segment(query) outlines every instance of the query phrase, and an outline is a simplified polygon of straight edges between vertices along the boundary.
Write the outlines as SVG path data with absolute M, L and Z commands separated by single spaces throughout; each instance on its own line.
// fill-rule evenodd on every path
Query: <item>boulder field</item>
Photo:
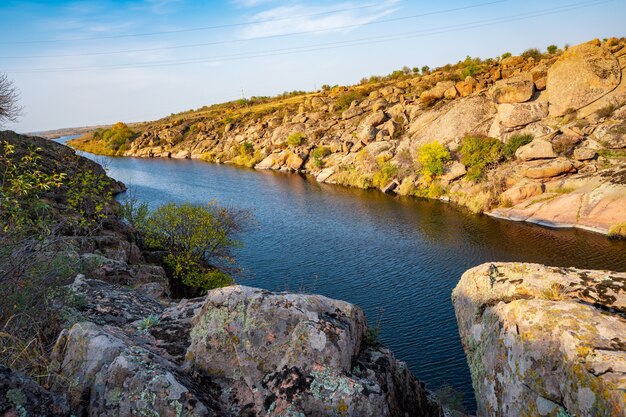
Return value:
M 463 275 L 452 296 L 462 342 L 467 355 L 477 399 L 479 416 L 626 416 L 626 273 L 557 268 L 534 264 L 510 263 L 492 263 L 479 266 L 469 270 Z
M 626 43 L 624 39 L 611 38 L 604 41 L 594 40 L 556 53 L 537 56 L 515 56 L 479 62 L 477 69 L 461 62 L 420 75 L 408 75 L 398 79 L 371 80 L 352 87 L 329 87 L 317 92 L 273 99 L 267 98 L 217 105 L 170 116 L 158 121 L 133 125 L 139 136 L 117 152 L 120 156 L 190 158 L 305 174 L 321 182 L 368 188 L 378 188 L 385 192 L 442 199 L 502 218 L 559 227 L 578 227 L 604 233 L 626 221 L 626 100 Z M 504 146 L 515 136 L 530 135 L 532 140 L 507 158 L 487 165 L 480 181 L 469 180 L 460 150 L 462 139 L 468 135 L 497 138 Z M 426 181 L 416 160 L 421 146 L 437 140 L 451 152 L 451 158 L 444 167 L 444 174 Z M 73 146 L 84 149 L 94 140 L 88 137 L 72 142 Z

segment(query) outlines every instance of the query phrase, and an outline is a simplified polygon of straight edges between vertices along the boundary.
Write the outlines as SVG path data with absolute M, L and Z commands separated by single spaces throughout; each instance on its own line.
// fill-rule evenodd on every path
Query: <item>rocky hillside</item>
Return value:
M 535 264 L 496 263 L 482 265 L 465 272 L 452 295 L 462 341 L 468 359 L 478 403 L 478 416 L 626 416 L 626 273 L 547 267 Z
M 18 249 L 50 252 L 50 256 L 13 278 L 8 262 L 21 252 L 6 253 L 6 236 L 0 233 L 0 284 L 4 298 L 12 300 L 0 308 L 0 416 L 406 416 L 419 417 L 448 415 L 410 371 L 369 333 L 363 311 L 355 305 L 315 295 L 276 293 L 235 285 L 211 291 L 206 297 L 187 300 L 170 300 L 168 277 L 161 263 L 164 253 L 145 249 L 135 232 L 117 217 L 114 201 L 107 201 L 106 216 L 86 233 L 75 234 L 76 229 L 64 228 L 59 236 L 48 235 L 40 240 L 55 240 L 54 246 L 40 242 Z M 92 172 L 105 177 L 101 167 L 61 144 L 0 131 L 0 141 L 15 145 L 17 159 L 39 146 L 38 153 L 45 157 L 37 172 L 63 172 L 76 178 Z M 67 184 L 42 197 L 55 209 L 54 221 L 63 222 L 73 190 Z M 32 336 L 11 325 L 31 308 L 38 317 L 26 325 L 46 325 L 45 332 L 54 339 L 49 350 L 42 335 Z M 107 179 L 107 189 L 113 193 L 121 191 L 123 185 Z M 24 293 L 36 290 L 42 295 L 29 300 Z M 9 367 L 22 366 L 34 379 Z M 43 344 L 41 352 L 29 349 L 30 344 Z M 16 345 L 24 350 L 7 357 Z M 43 264 L 53 268 L 49 279 Z M 17 305 L 23 297 L 28 305 Z
M 602 41 L 597 40 L 545 55 L 531 50 L 522 55 L 488 60 L 470 59 L 418 75 L 409 71 L 381 79 L 374 77 L 357 86 L 326 88 L 314 93 L 275 98 L 253 98 L 169 116 L 159 121 L 133 125 L 137 136 L 116 145 L 89 135 L 71 142 L 72 146 L 92 152 L 144 157 L 196 158 L 209 161 L 308 174 L 323 182 L 367 188 L 372 187 L 397 194 L 436 198 L 457 203 L 476 211 L 514 220 L 524 220 L 553 226 L 580 227 L 606 233 L 612 228 L 617 234 L 626 221 L 626 153 L 626 80 L 622 73 L 626 65 L 626 40 L 613 38 Z M 435 142 L 446 148 L 440 153 L 423 146 Z

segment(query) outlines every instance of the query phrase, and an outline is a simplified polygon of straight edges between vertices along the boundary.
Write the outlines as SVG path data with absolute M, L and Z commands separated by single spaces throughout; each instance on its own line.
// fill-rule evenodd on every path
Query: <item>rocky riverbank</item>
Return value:
M 54 274 L 75 275 L 67 284 L 46 293 L 51 300 L 49 314 L 57 318 L 60 331 L 50 349 L 37 358 L 38 382 L 4 364 L 0 364 L 0 416 L 128 416 L 132 415 L 195 416 L 438 416 L 449 415 L 407 368 L 369 332 L 364 314 L 358 306 L 316 295 L 279 293 L 241 286 L 231 286 L 211 291 L 204 297 L 186 300 L 169 299 L 169 281 L 161 262 L 161 254 L 143 248 L 135 232 L 118 218 L 115 201 L 104 202 L 106 215 L 98 226 L 78 234 L 69 228 L 61 230 L 51 263 L 63 259 L 63 269 L 54 269 Z M 18 158 L 39 147 L 38 154 L 46 156 L 40 172 L 49 173 L 62 171 L 78 177 L 87 172 L 105 176 L 100 166 L 62 145 L 42 139 L 1 132 L 0 140 L 12 143 Z M 63 222 L 73 189 L 62 186 L 44 197 L 55 213 L 55 221 Z M 108 179 L 107 189 L 112 195 L 122 190 L 124 185 Z M 0 341 L 15 341 L 15 336 L 7 333 L 0 331 Z M 40 277 L 35 277 L 35 285 L 52 285 Z M 4 273 L 7 265 L 0 264 L 0 272 Z M 1 314 L 2 324 L 10 319 Z
M 469 59 L 419 75 L 408 73 L 384 79 L 370 79 L 357 86 L 325 88 L 318 92 L 271 99 L 258 98 L 208 107 L 167 117 L 159 121 L 133 125 L 138 134 L 113 144 L 102 136 L 86 136 L 70 143 L 77 148 L 94 152 L 143 157 L 193 158 L 311 175 L 321 182 L 368 188 L 378 188 L 385 192 L 443 199 L 498 217 L 558 227 L 578 227 L 607 234 L 612 229 L 617 235 L 626 221 L 626 87 L 626 41 L 612 38 L 602 41 L 596 40 L 550 54 L 531 53 L 492 60 Z M 494 157 L 472 157 L 464 144 L 468 138 L 497 138 L 501 151 Z M 442 171 L 426 172 L 420 157 L 424 146 L 435 141 L 444 146 L 449 157 L 441 157 Z

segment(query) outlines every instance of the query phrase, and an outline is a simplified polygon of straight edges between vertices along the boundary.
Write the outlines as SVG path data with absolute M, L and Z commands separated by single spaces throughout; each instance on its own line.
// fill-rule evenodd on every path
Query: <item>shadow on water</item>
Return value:
M 579 230 L 555 230 L 528 224 L 509 222 L 467 212 L 445 203 L 393 197 L 377 192 L 322 184 L 300 176 L 191 161 L 126 158 L 113 158 L 106 162 L 111 176 L 135 187 L 139 198 L 150 202 L 152 207 L 171 201 L 181 202 L 187 200 L 198 203 L 214 200 L 242 208 L 253 208 L 260 227 L 244 236 L 245 246 L 237 256 L 246 273 L 239 283 L 275 290 L 305 290 L 356 303 L 364 309 L 371 322 L 377 322 L 382 307 L 381 340 L 409 365 L 410 369 L 432 389 L 449 384 L 463 393 L 465 405 L 470 413 L 475 410 L 471 379 L 459 338 L 453 308 L 450 300 L 451 292 L 466 269 L 488 261 L 522 261 L 584 268 L 626 270 L 626 243 L 610 241 L 603 236 Z

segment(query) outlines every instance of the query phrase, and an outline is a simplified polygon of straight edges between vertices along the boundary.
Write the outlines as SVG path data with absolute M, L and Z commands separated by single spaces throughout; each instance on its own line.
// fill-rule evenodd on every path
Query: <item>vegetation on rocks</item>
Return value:
M 500 161 L 502 153 L 502 144 L 498 139 L 481 136 L 466 136 L 463 139 L 459 152 L 461 156 L 461 161 L 467 168 L 467 178 L 475 182 L 480 180 L 484 173 L 485 169 L 492 167 Z
M 436 141 L 423 145 L 417 149 L 417 162 L 419 165 L 420 172 L 427 180 L 431 180 L 433 178 L 442 174 L 444 169 L 444 164 L 450 160 L 450 153 L 446 147 L 438 142 Z
M 243 244 L 237 237 L 243 230 L 250 217 L 250 212 L 222 207 L 214 203 L 203 206 L 186 203 L 180 204 L 168 203 L 159 207 L 148 216 L 144 225 L 140 230 L 144 236 L 147 245 L 154 249 L 167 251 L 164 261 L 174 280 L 173 289 L 178 295 L 196 291 L 204 293 L 208 290 L 232 284 L 234 280 L 224 271 L 233 270 L 234 262 L 233 250 Z

